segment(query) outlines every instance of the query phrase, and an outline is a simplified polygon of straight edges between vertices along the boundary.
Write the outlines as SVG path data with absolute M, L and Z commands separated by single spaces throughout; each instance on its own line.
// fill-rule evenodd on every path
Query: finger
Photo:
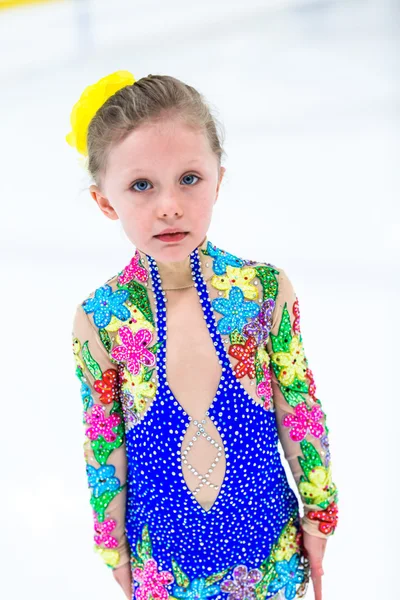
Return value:
M 322 600 L 322 580 L 320 576 L 315 576 L 311 575 L 313 583 L 315 600 Z

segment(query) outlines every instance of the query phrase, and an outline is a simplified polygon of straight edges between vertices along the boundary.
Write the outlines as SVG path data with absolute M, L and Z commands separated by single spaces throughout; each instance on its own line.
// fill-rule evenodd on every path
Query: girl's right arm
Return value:
M 94 524 L 94 550 L 100 554 L 104 561 L 114 571 L 114 575 L 118 582 L 117 572 L 129 572 L 130 551 L 125 532 L 125 514 L 127 463 L 125 441 L 124 419 L 120 402 L 120 384 L 117 364 L 113 363 L 101 341 L 98 329 L 80 303 L 76 309 L 72 331 L 73 352 L 76 364 L 76 373 L 81 385 L 80 389 L 83 405 L 83 421 L 85 428 L 84 452 L 88 482 L 91 493 L 90 503 L 92 508 Z

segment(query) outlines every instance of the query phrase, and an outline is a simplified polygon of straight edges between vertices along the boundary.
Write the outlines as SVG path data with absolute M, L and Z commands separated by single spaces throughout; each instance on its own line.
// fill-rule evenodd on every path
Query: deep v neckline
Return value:
M 219 433 L 218 421 L 219 403 L 224 396 L 223 389 L 236 384 L 236 380 L 233 374 L 231 364 L 221 336 L 217 328 L 217 323 L 206 283 L 203 274 L 199 257 L 198 247 L 190 254 L 190 262 L 194 284 L 198 294 L 200 304 L 205 318 L 206 324 L 222 369 L 217 389 L 209 407 L 204 413 L 204 417 L 208 417 L 213 423 Z M 159 383 L 155 403 L 162 398 L 174 404 L 177 409 L 183 416 L 182 420 L 184 424 L 183 437 L 192 419 L 192 418 L 180 403 L 168 384 L 166 372 L 166 340 L 167 332 L 166 299 L 156 262 L 152 257 L 147 256 L 151 274 L 151 280 L 156 302 L 156 324 L 160 346 L 157 355 L 157 367 Z M 192 491 L 187 484 L 183 474 L 180 455 L 183 443 L 180 439 L 177 465 L 182 475 L 183 490 L 190 493 L 194 506 L 204 514 L 208 514 L 214 511 L 219 505 L 226 492 L 226 486 L 230 479 L 225 467 L 224 477 L 219 487 L 219 493 L 209 509 L 205 509 L 195 497 Z M 227 455 L 222 432 L 221 437 L 225 458 Z
M 201 264 L 198 253 L 198 247 L 190 254 L 190 263 L 193 277 L 199 298 L 198 300 L 201 306 L 205 319 L 209 334 L 213 342 L 217 357 L 221 365 L 221 374 L 215 394 L 210 404 L 204 414 L 208 416 L 216 405 L 222 388 L 226 385 L 226 379 L 232 368 L 227 352 L 217 328 L 217 324 L 207 286 L 202 273 Z M 156 261 L 152 257 L 147 256 L 150 268 L 153 290 L 157 304 L 156 318 L 157 322 L 158 340 L 161 345 L 159 350 L 160 356 L 158 361 L 162 367 L 159 371 L 159 376 L 160 384 L 166 389 L 178 408 L 185 416 L 189 417 L 189 415 L 174 394 L 168 383 L 166 371 L 166 350 L 167 328 L 166 305 L 165 293 L 162 287 L 162 283 L 158 270 Z M 162 315 L 159 314 L 161 309 Z

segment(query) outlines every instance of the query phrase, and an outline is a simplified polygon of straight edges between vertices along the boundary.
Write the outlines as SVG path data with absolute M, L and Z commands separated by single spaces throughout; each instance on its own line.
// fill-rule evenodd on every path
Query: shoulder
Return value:
M 261 260 L 257 260 L 255 257 L 251 258 L 239 255 L 238 253 L 233 252 L 226 248 L 214 244 L 209 240 L 206 248 L 202 249 L 202 253 L 207 256 L 209 256 L 213 264 L 213 267 L 216 274 L 225 273 L 228 267 L 237 268 L 251 267 L 255 269 L 259 267 L 266 267 L 278 273 L 278 268 L 272 263 Z
M 280 296 L 285 296 L 292 288 L 291 282 L 285 269 L 260 257 L 254 257 L 240 255 L 225 248 L 213 244 L 209 241 L 207 247 L 202 250 L 203 254 L 210 257 L 214 273 L 218 276 L 233 274 L 235 270 L 239 269 L 243 274 L 248 283 L 258 279 L 264 289 L 264 297 L 272 298 L 275 300 Z
M 130 315 L 128 308 L 124 303 L 128 300 L 130 294 L 128 288 L 121 283 L 123 275 L 127 267 L 124 268 L 104 281 L 99 283 L 99 285 L 90 291 L 76 304 L 75 313 L 75 318 L 83 319 L 82 315 L 86 315 L 88 320 L 95 329 L 103 329 L 110 324 L 113 315 L 122 320 L 128 319 Z

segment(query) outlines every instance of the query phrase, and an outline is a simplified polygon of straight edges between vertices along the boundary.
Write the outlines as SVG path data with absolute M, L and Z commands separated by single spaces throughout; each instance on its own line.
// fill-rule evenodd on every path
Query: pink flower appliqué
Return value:
M 118 278 L 118 282 L 122 285 L 129 283 L 133 278 L 141 282 L 146 282 L 148 278 L 148 273 L 146 269 L 139 264 L 140 254 L 138 250 L 136 250 L 135 254 L 128 265 L 124 269 L 122 273 Z
M 290 436 L 293 441 L 302 441 L 309 431 L 315 438 L 320 438 L 324 432 L 324 426 L 318 422 L 323 418 L 324 414 L 319 406 L 313 406 L 310 411 L 305 402 L 298 404 L 295 408 L 295 414 L 286 415 L 283 420 L 283 424 L 288 427 L 292 427 L 289 433 Z
M 120 415 L 113 414 L 108 417 L 105 417 L 105 407 L 98 404 L 93 405 L 91 415 L 87 411 L 85 414 L 85 422 L 91 425 L 86 431 L 86 436 L 91 440 L 96 440 L 100 435 L 108 442 L 114 442 L 116 439 L 116 435 L 111 428 L 118 426 L 121 421 Z
M 106 548 L 111 549 L 118 547 L 118 541 L 113 537 L 109 534 L 116 528 L 116 521 L 112 519 L 106 519 L 102 522 L 98 522 L 97 516 L 94 510 L 94 529 L 95 531 L 94 540 L 97 545 L 103 544 Z
M 265 399 L 264 404 L 264 408 L 268 410 L 270 408 L 272 395 L 271 374 L 270 368 L 264 363 L 262 367 L 263 369 L 265 379 L 258 384 L 257 389 L 257 395 L 260 397 L 264 396 Z
M 152 341 L 152 334 L 148 329 L 142 328 L 135 333 L 128 327 L 123 326 L 117 331 L 123 344 L 113 348 L 110 355 L 115 359 L 119 361 L 125 362 L 127 368 L 132 375 L 137 375 L 140 370 L 140 362 L 147 366 L 153 366 L 155 363 L 155 357 L 153 353 L 145 347 Z
M 175 577 L 168 571 L 157 572 L 157 562 L 151 558 L 146 561 L 143 568 L 135 567 L 132 572 L 133 579 L 141 584 L 135 592 L 135 598 L 138 600 L 147 600 L 150 596 L 156 600 L 167 600 L 168 596 L 168 592 L 164 586 L 173 582 Z

